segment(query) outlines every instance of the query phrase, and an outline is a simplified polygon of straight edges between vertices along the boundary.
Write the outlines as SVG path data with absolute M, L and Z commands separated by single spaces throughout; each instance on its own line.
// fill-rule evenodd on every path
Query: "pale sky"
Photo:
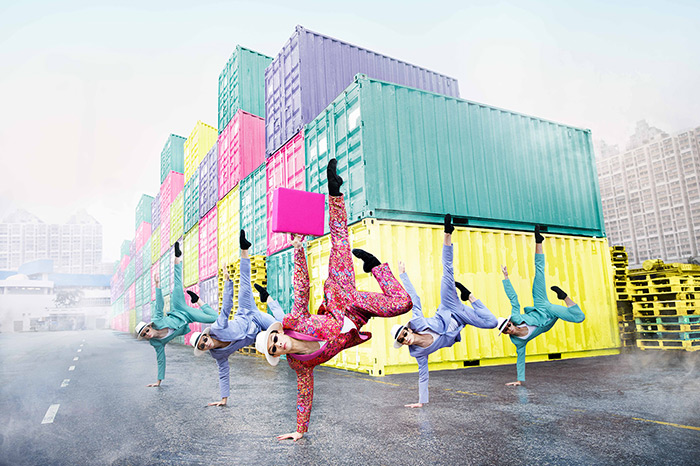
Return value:
M 593 130 L 593 138 L 623 145 L 639 119 L 670 132 L 700 125 L 700 2 L 696 1 L 432 1 L 272 1 L 236 2 L 214 1 L 6 1 L 0 2 L 0 159 L 4 171 L 0 188 L 0 218 L 16 208 L 24 208 L 50 223 L 61 223 L 82 207 L 104 225 L 104 261 L 118 260 L 120 242 L 134 237 L 134 210 L 141 193 L 155 195 L 159 186 L 160 151 L 169 133 L 188 136 L 197 119 L 217 126 L 217 77 L 237 43 L 274 57 L 299 25 L 459 79 L 461 97 Z

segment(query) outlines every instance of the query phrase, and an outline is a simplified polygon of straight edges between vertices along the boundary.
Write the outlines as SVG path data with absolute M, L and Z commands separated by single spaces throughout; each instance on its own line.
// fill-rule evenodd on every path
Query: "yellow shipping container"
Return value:
M 130 333 L 134 333 L 135 331 L 135 327 L 137 322 L 136 319 L 136 311 L 135 309 L 131 309 L 128 314 L 129 318 L 129 325 L 128 329 Z
M 218 226 L 217 230 L 218 262 L 220 267 L 233 263 L 240 258 L 239 247 L 240 213 L 240 205 L 239 186 L 235 186 L 222 200 L 218 202 Z
M 183 241 L 184 245 L 183 254 L 183 283 L 186 288 L 195 284 L 199 281 L 199 249 L 198 245 L 199 233 L 199 227 L 197 223 L 184 237 Z
M 191 132 L 188 139 L 184 142 L 184 181 L 186 183 L 199 167 L 201 161 L 217 141 L 219 131 L 215 128 L 200 121 L 198 121 Z
M 552 359 L 593 356 L 618 353 L 620 344 L 616 315 L 611 263 L 607 239 L 556 235 L 547 237 L 544 246 L 547 260 L 546 281 L 548 286 L 559 284 L 581 306 L 587 318 L 581 325 L 560 321 L 548 332 L 527 345 L 527 362 Z M 532 283 L 534 276 L 534 241 L 532 233 L 472 228 L 457 228 L 453 236 L 455 277 L 473 292 L 497 316 L 509 316 L 511 307 L 502 285 L 501 263 L 508 266 L 510 278 L 523 307 L 532 305 Z M 400 259 L 406 263 L 406 270 L 421 299 L 424 316 L 433 316 L 440 302 L 441 258 L 443 235 L 442 226 L 366 219 L 349 227 L 351 246 L 367 250 L 389 264 L 398 279 L 397 266 Z M 417 372 L 417 364 L 406 349 L 395 350 L 391 345 L 390 329 L 395 324 L 408 322 L 410 313 L 394 318 L 373 318 L 364 329 L 373 333 L 369 342 L 344 351 L 329 361 L 327 365 L 377 376 L 394 373 Z M 453 369 L 478 365 L 515 364 L 516 349 L 508 337 L 498 336 L 496 331 L 467 326 L 462 333 L 462 341 L 432 354 L 429 359 L 431 369 Z M 328 259 L 331 241 L 329 235 L 308 242 L 308 261 L 311 284 L 311 311 L 315 311 L 322 302 L 323 282 L 328 274 Z M 360 260 L 355 260 L 357 289 L 380 292 L 375 279 L 363 271 Z M 550 291 L 550 301 L 559 302 L 554 294 Z
M 184 193 L 181 191 L 170 206 L 170 244 L 171 246 L 182 237 L 184 226 Z
M 151 255 L 150 259 L 152 264 L 158 262 L 161 256 L 160 251 L 161 247 L 160 234 L 160 225 L 153 230 L 151 237 Z

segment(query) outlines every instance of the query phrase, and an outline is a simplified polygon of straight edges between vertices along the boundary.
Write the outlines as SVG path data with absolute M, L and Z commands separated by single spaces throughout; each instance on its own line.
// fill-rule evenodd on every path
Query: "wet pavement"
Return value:
M 648 464 L 687 465 L 700 463 L 700 353 L 636 352 L 614 356 L 527 364 L 527 387 L 505 387 L 505 382 L 515 380 L 515 366 L 481 367 L 430 373 L 431 403 L 422 409 L 407 409 L 402 405 L 417 401 L 417 373 L 378 378 L 322 367 L 315 371 L 315 398 L 309 433 L 297 443 L 276 440 L 274 436 L 295 430 L 296 376 L 284 362 L 274 369 L 260 358 L 237 354 L 231 357 L 231 396 L 228 407 L 206 407 L 207 402 L 218 400 L 218 379 L 215 361 L 211 357 L 194 358 L 191 348 L 168 344 L 166 379 L 160 388 L 145 387 L 156 380 L 155 353 L 149 344 L 112 331 L 0 334 L 0 464 L 74 465 L 239 464 L 556 464 L 567 465 Z M 59 405 L 52 423 L 42 423 L 51 405 Z

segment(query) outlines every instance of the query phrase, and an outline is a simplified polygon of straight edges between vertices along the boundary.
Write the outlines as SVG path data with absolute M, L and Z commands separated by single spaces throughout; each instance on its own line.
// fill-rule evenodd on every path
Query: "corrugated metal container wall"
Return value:
M 149 271 L 142 276 L 142 292 L 141 305 L 145 305 L 151 301 L 151 288 L 152 290 L 151 281 L 152 283 L 151 277 L 150 268 L 149 266 Z
M 160 228 L 161 240 L 160 238 L 161 246 L 161 256 L 166 253 L 170 245 L 170 209 L 168 208 L 167 212 L 161 213 L 161 224 Z
M 157 262 L 161 255 L 161 238 L 160 227 L 157 227 L 153 232 L 151 236 L 151 250 L 150 263 L 153 264 Z
M 131 243 L 132 242 L 128 240 L 124 240 L 122 243 L 120 250 L 122 256 L 128 256 L 130 251 Z
M 534 340 L 527 347 L 528 361 L 547 360 L 550 353 L 561 353 L 563 358 L 617 353 L 619 345 L 615 300 L 613 294 L 610 254 L 606 239 L 565 236 L 548 236 L 544 244 L 547 261 L 546 280 L 548 284 L 560 284 L 581 307 L 586 314 L 586 320 L 579 325 L 560 321 L 550 331 Z M 497 316 L 509 316 L 511 307 L 502 285 L 501 263 L 508 266 L 512 283 L 518 295 L 521 306 L 532 305 L 531 289 L 534 276 L 534 238 L 532 233 L 465 228 L 457 228 L 452 238 L 455 245 L 454 264 L 455 276 L 477 296 Z M 406 270 L 421 299 L 425 317 L 432 316 L 439 305 L 443 231 L 442 226 L 384 221 L 367 219 L 350 227 L 350 246 L 367 250 L 391 266 L 394 274 L 399 260 L 406 262 Z M 391 345 L 390 329 L 394 324 L 407 322 L 411 313 L 392 319 L 375 318 L 364 328 L 374 335 L 368 343 L 346 350 L 328 363 L 333 366 L 380 375 L 417 370 L 417 364 L 405 349 L 396 352 Z M 467 326 L 462 333 L 462 341 L 432 354 L 429 360 L 434 368 L 456 368 L 465 366 L 464 361 L 480 360 L 482 365 L 515 362 L 515 347 L 507 337 L 497 335 L 496 331 Z M 309 242 L 308 261 L 311 285 L 311 309 L 315 311 L 322 302 L 323 284 L 328 272 L 329 235 Z M 355 261 L 357 289 L 380 292 L 375 279 L 362 271 L 361 262 Z M 555 295 L 550 292 L 550 301 L 557 302 Z
M 135 259 L 133 263 L 134 267 L 134 277 L 137 278 L 141 276 L 142 274 L 144 265 L 143 254 L 140 250 L 135 256 Z
M 252 243 L 249 253 L 253 255 L 265 255 L 267 250 L 266 234 L 267 228 L 267 224 L 266 215 L 267 211 L 266 200 L 266 166 L 262 165 L 248 176 L 240 181 L 240 228 L 245 230 L 247 239 Z
M 170 294 L 173 284 L 172 277 L 174 273 L 174 259 L 173 248 L 169 248 L 160 260 L 160 281 L 162 294 L 165 296 Z M 169 307 L 164 308 L 169 312 Z
M 142 315 L 142 321 L 146 322 L 147 323 L 151 322 L 151 309 L 152 305 L 153 304 L 149 303 L 143 306 Z
M 218 269 L 217 234 L 217 208 L 214 208 L 205 216 L 200 220 L 199 227 L 199 279 L 203 280 L 216 275 Z
M 130 333 L 134 333 L 135 329 L 136 321 L 136 310 L 132 308 L 129 312 L 128 331 Z
M 184 224 L 184 196 L 182 191 L 181 191 L 170 206 L 170 240 L 169 245 L 173 245 L 183 234 Z
M 145 194 L 143 194 L 140 199 L 137 205 L 135 212 L 135 229 L 138 229 L 142 222 L 152 223 L 152 217 L 151 213 L 152 203 L 154 199 L 153 197 Z
M 458 218 L 467 217 L 470 226 L 529 230 L 536 224 L 546 225 L 550 232 L 590 236 L 604 236 L 603 217 L 590 132 L 484 105 L 434 94 L 358 76 L 355 82 L 305 130 L 307 190 L 326 193 L 326 166 L 330 158 L 337 157 L 340 176 L 344 177 L 343 193 L 349 194 L 348 215 L 351 222 L 367 217 L 441 223 L 444 213 L 449 212 Z
M 135 261 L 130 261 L 128 265 L 127 266 L 125 273 L 125 286 L 129 286 L 133 284 L 136 277 L 135 274 Z
M 177 135 L 171 134 L 168 138 L 161 153 L 160 182 L 162 184 L 170 172 L 184 173 L 184 145 L 186 138 Z
M 205 216 L 216 204 L 218 198 L 218 141 L 207 154 L 199 167 L 199 210 L 200 218 Z
M 261 117 L 265 116 L 265 108 L 264 104 L 265 96 L 265 89 L 264 85 L 265 69 L 271 62 L 272 58 L 238 45 L 234 51 L 219 76 L 218 85 L 218 128 L 224 129 L 233 116 L 239 109 Z
M 197 224 L 200 218 L 199 211 L 199 172 L 195 171 L 193 175 L 185 185 L 184 192 L 184 231 L 187 232 L 196 224 Z
M 217 308 L 218 304 L 218 277 L 214 277 L 209 279 L 201 281 L 199 285 L 200 287 L 200 297 L 204 303 L 210 304 L 209 305 L 214 308 Z
M 143 281 L 142 277 L 138 277 L 140 278 L 137 278 L 134 285 L 135 285 L 135 294 L 134 307 L 138 307 L 142 305 L 143 303 Z
M 160 223 L 160 190 L 155 197 L 151 205 L 151 212 L 152 210 L 151 216 L 152 220 L 151 223 L 153 228 L 159 227 Z
M 139 250 L 144 246 L 146 241 L 152 232 L 152 227 L 150 223 L 142 222 L 137 229 L 134 240 L 131 245 L 137 250 Z
M 131 284 L 128 289 L 127 292 L 127 299 L 128 299 L 127 303 L 126 303 L 129 308 L 135 308 L 136 290 L 136 284 Z
M 152 248 L 152 235 L 148 237 L 145 243 L 142 251 L 143 259 L 143 266 L 142 273 L 147 274 L 150 270 L 151 264 L 152 264 L 151 260 Z
M 239 188 L 237 185 L 223 200 L 219 201 L 217 208 L 218 214 L 218 266 L 220 268 L 233 263 L 240 257 L 239 248 L 240 212 L 240 205 Z
M 150 274 L 151 276 L 151 296 L 150 301 L 155 301 L 156 297 L 155 291 L 156 289 L 156 277 L 159 277 L 160 269 L 160 261 L 157 262 L 152 265 Z
M 281 233 L 273 233 L 271 229 L 272 209 L 274 198 L 274 191 L 279 188 L 285 188 L 301 190 L 305 190 L 305 159 L 303 131 L 300 131 L 279 150 L 266 160 L 267 198 L 267 255 L 269 256 L 281 250 L 291 246 L 288 235 Z
M 298 132 L 303 126 L 311 121 L 347 87 L 357 73 L 364 73 L 376 78 L 437 93 L 459 97 L 458 83 L 456 79 L 367 50 L 305 29 L 298 25 L 295 32 L 265 71 L 265 84 L 266 152 L 271 155 Z
M 165 181 L 161 185 L 160 189 L 161 199 L 160 198 L 161 218 L 165 212 L 169 211 L 170 206 L 177 196 L 177 195 L 181 193 L 184 188 L 184 176 L 182 173 L 174 172 L 170 172 L 167 176 Z
M 197 224 L 193 229 L 184 236 L 183 244 L 183 284 L 186 286 L 191 286 L 199 281 L 199 256 L 199 247 L 198 243 L 199 239 L 199 229 Z
M 200 121 L 198 121 L 195 125 L 184 145 L 184 180 L 186 183 L 199 167 L 200 163 L 203 158 L 215 144 L 218 136 L 218 130 L 215 128 Z
M 246 176 L 265 161 L 264 140 L 264 122 L 262 118 L 243 111 L 238 111 L 233 117 L 228 125 L 219 136 L 218 141 L 219 158 L 218 177 L 219 199 L 221 199 L 237 185 L 242 178 Z
M 266 261 L 267 275 L 267 287 L 271 297 L 275 299 L 281 306 L 285 313 L 291 312 L 294 298 L 292 285 L 294 264 L 293 259 L 293 249 L 288 249 L 267 257 Z

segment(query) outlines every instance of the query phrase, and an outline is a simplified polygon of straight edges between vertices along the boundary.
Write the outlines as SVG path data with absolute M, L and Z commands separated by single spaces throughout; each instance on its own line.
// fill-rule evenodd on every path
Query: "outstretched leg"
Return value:
M 354 313 L 362 317 L 364 325 L 372 316 L 383 317 L 394 317 L 408 312 L 412 307 L 412 302 L 409 295 L 394 276 L 390 269 L 388 264 L 384 263 L 379 266 L 374 267 L 371 272 L 379 284 L 383 293 L 357 291 L 354 295 L 354 301 L 351 306 Z
M 330 194 L 328 198 L 329 208 L 329 223 L 332 245 L 329 260 L 329 272 L 327 282 L 336 283 L 343 289 L 350 290 L 355 290 L 355 280 L 354 269 L 349 241 L 347 223 L 347 216 L 343 195 L 338 193 L 342 180 L 336 173 L 337 160 L 331 159 L 328 166 L 327 172 Z
M 549 303 L 546 292 L 545 271 L 545 257 L 542 244 L 544 240 L 543 236 L 540 233 L 540 228 L 538 224 L 535 228 L 536 249 L 535 247 L 535 277 L 533 281 L 532 293 L 535 308 L 542 310 L 546 309 Z
M 552 304 L 549 305 L 549 311 L 558 318 L 571 322 L 578 323 L 585 321 L 585 315 L 579 306 L 562 290 L 557 286 L 553 286 L 552 290 L 556 292 L 559 299 L 564 300 L 567 306 L 564 306 Z

